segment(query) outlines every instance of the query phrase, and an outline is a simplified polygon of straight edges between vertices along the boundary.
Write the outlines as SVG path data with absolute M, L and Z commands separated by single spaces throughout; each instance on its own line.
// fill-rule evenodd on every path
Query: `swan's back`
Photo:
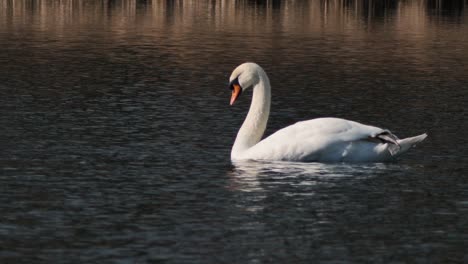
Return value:
M 300 161 L 339 161 L 367 159 L 369 158 L 368 152 L 375 157 L 375 148 L 379 145 L 367 140 L 368 138 L 379 134 L 386 131 L 380 128 L 365 125 L 352 121 L 336 118 L 320 118 L 300 122 L 282 129 L 276 132 L 258 143 L 245 154 L 251 159 L 283 160 Z M 390 154 L 385 153 L 377 158 L 390 158 Z M 380 144 L 382 149 L 384 144 Z

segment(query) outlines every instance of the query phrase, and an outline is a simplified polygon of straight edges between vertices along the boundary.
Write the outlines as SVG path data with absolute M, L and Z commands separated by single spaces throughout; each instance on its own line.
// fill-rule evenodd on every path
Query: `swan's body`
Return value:
M 246 118 L 237 135 L 231 154 L 231 160 L 275 160 L 336 162 L 340 161 L 357 162 L 374 162 L 391 160 L 405 152 L 413 145 L 425 139 L 428 135 L 424 134 L 412 138 L 400 139 L 387 130 L 362 124 L 352 121 L 336 118 L 320 118 L 300 122 L 282 129 L 262 140 L 261 139 L 266 128 L 270 109 L 271 91 L 269 79 L 261 67 L 254 63 L 244 63 L 235 69 L 230 78 L 233 94 L 231 100 L 232 105 L 244 89 L 253 86 L 252 102 Z

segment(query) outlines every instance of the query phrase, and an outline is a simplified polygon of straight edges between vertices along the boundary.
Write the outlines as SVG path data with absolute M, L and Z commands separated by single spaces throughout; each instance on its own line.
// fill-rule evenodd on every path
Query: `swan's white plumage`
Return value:
M 384 161 L 391 159 L 403 153 L 413 145 L 425 139 L 427 135 L 423 134 L 419 136 L 401 140 L 397 138 L 398 146 L 397 151 L 390 151 L 392 143 L 373 138 L 383 133 L 389 133 L 389 131 L 379 128 L 362 124 L 352 121 L 336 118 L 320 118 L 300 122 L 282 129 L 260 141 L 266 127 L 270 106 L 270 85 L 268 77 L 261 67 L 253 63 L 244 63 L 236 68 L 231 76 L 230 81 L 237 80 L 243 90 L 253 85 L 254 90 L 251 106 L 245 121 L 239 131 L 231 153 L 231 160 L 244 160 L 248 159 L 261 160 L 315 161 L 347 161 L 351 162 Z

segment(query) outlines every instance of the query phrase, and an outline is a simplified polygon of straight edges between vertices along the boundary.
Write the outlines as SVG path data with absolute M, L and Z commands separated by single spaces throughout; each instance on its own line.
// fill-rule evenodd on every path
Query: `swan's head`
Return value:
M 262 71 L 261 67 L 254 63 L 248 62 L 240 65 L 233 71 L 230 77 L 229 82 L 230 80 L 229 88 L 232 92 L 231 100 L 229 105 L 233 105 L 234 103 L 243 91 L 253 86 L 258 83 L 259 79 L 259 71 Z

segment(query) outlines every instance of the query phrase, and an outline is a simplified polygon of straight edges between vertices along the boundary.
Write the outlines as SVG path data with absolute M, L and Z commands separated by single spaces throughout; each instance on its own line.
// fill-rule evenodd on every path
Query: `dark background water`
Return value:
M 150 262 L 189 263 L 468 263 L 468 152 L 467 148 L 468 62 L 468 3 L 463 1 L 81 1 L 2 0 L 0 6 L 0 263 L 139 263 Z M 253 163 L 231 164 L 229 157 L 232 144 L 249 106 L 250 97 L 247 93 L 235 107 L 229 107 L 228 77 L 235 66 L 246 61 L 255 61 L 265 68 L 271 79 L 273 92 L 272 110 L 267 134 L 300 120 L 328 116 L 335 116 L 388 128 L 401 137 L 428 132 L 430 138 L 393 164 Z

